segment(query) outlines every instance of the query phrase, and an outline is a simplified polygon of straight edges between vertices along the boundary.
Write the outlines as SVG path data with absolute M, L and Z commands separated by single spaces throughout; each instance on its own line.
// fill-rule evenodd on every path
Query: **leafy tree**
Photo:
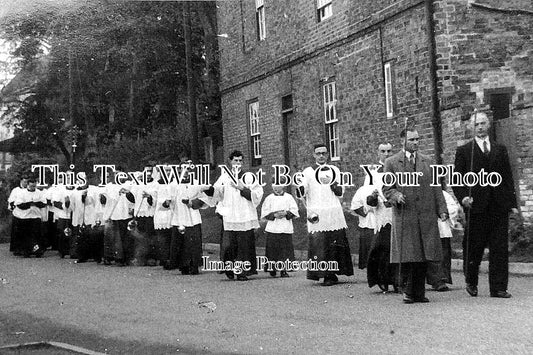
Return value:
M 76 163 L 82 163 L 88 155 L 101 157 L 121 147 L 134 157 L 139 156 L 139 150 L 160 146 L 154 142 L 154 136 L 167 144 L 151 154 L 162 160 L 168 156 L 168 142 L 175 142 L 173 155 L 188 154 L 189 147 L 182 142 L 190 142 L 187 108 L 182 4 L 177 2 L 120 2 L 92 0 L 67 8 L 47 7 L 29 15 L 22 14 L 4 20 L 0 25 L 3 38 L 18 44 L 13 54 L 19 58 L 19 66 L 31 85 L 31 95 L 20 102 L 13 97 L 7 115 L 9 123 L 14 127 L 19 146 L 36 148 L 44 157 L 62 153 L 66 162 L 71 161 L 72 141 L 76 137 Z M 191 40 L 195 78 L 200 120 L 219 118 L 220 107 L 217 84 L 215 2 L 192 3 L 191 20 Z M 73 137 L 72 130 L 74 125 L 81 130 Z

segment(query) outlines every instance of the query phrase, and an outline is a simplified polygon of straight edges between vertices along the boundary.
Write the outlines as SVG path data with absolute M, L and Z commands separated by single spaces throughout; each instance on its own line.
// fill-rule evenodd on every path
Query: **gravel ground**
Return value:
M 454 354 L 533 353 L 533 277 L 511 277 L 509 289 L 514 298 L 505 300 L 488 297 L 487 275 L 481 275 L 479 298 L 472 298 L 465 293 L 461 275 L 455 274 L 452 292 L 438 293 L 428 290 L 429 304 L 403 305 L 400 295 L 380 293 L 367 287 L 365 274 L 357 269 L 355 277 L 341 277 L 341 283 L 329 288 L 307 280 L 303 272 L 294 272 L 289 279 L 271 278 L 262 271 L 249 282 L 230 281 L 211 271 L 195 276 L 183 276 L 174 271 L 166 271 L 159 267 L 107 267 L 93 263 L 77 264 L 68 259 L 59 259 L 53 252 L 40 259 L 15 258 L 9 254 L 7 243 L 0 246 L 0 277 L 8 281 L 0 286 L 0 345 L 34 341 L 57 341 L 111 354 L 229 353 L 236 354 L 376 353 L 415 354 L 423 353 Z M 203 302 L 212 302 L 217 305 L 215 311 L 198 305 Z

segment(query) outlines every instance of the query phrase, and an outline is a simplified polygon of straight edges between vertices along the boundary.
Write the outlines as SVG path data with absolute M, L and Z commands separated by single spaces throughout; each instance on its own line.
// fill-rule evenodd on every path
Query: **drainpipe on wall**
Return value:
M 428 44 L 429 60 L 430 83 L 431 97 L 431 114 L 434 139 L 435 155 L 437 164 L 442 164 L 443 160 L 442 133 L 442 125 L 440 113 L 440 108 L 437 84 L 438 80 L 437 74 L 436 53 L 435 31 L 434 20 L 433 0 L 425 0 L 425 12 Z

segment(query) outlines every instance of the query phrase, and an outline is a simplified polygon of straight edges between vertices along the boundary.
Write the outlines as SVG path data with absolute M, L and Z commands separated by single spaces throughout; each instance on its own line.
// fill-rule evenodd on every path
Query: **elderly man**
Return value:
M 410 304 L 416 302 L 430 302 L 425 296 L 425 278 L 428 261 L 440 261 L 442 252 L 437 220 L 439 216 L 446 221 L 448 213 L 440 185 L 435 187 L 430 186 L 432 180 L 430 166 L 432 162 L 430 158 L 418 152 L 419 142 L 419 134 L 415 128 L 403 129 L 399 136 L 403 142 L 403 150 L 385 160 L 385 173 L 391 173 L 398 177 L 394 183 L 383 187 L 383 192 L 388 201 L 393 204 L 392 236 L 391 243 L 391 263 L 400 263 L 404 290 L 404 303 Z M 414 179 L 408 185 L 405 179 L 399 179 L 399 174 L 407 173 Z M 413 178 L 419 176 L 417 181 Z
M 502 176 L 502 183 L 496 187 L 476 185 L 470 189 L 465 186 L 459 186 L 453 187 L 454 193 L 467 212 L 467 228 L 463 242 L 465 261 L 466 290 L 473 297 L 477 296 L 479 266 L 486 246 L 489 246 L 489 275 L 490 297 L 510 298 L 511 294 L 507 292 L 508 280 L 508 212 L 518 213 L 512 174 L 506 147 L 489 139 L 488 134 L 490 127 L 490 122 L 486 114 L 476 112 L 471 117 L 470 122 L 475 133 L 475 138 L 464 145 L 457 148 L 455 160 L 455 170 L 463 175 L 469 172 L 479 173 L 483 168 L 486 173 L 496 172 Z
M 353 267 L 349 245 L 346 236 L 347 227 L 340 199 L 343 194 L 343 188 L 337 184 L 340 182 L 340 172 L 338 168 L 327 164 L 329 156 L 327 147 L 323 144 L 316 144 L 314 148 L 315 165 L 306 168 L 303 172 L 303 178 L 297 189 L 297 196 L 305 199 L 307 210 L 309 241 L 308 256 L 310 260 L 318 262 L 337 262 L 338 270 L 307 270 L 307 279 L 318 281 L 323 277 L 323 286 L 331 286 L 338 282 L 337 275 L 353 276 Z

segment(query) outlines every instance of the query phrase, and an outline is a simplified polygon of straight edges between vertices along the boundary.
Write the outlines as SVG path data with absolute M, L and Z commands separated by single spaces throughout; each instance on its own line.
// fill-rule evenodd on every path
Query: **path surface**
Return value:
M 248 282 L 230 281 L 212 271 L 196 276 L 183 276 L 175 271 L 166 271 L 159 267 L 121 267 L 97 265 L 93 263 L 75 264 L 71 259 L 60 259 L 51 251 L 41 259 L 24 259 L 10 256 L 7 244 L 0 244 L 0 278 L 7 279 L 7 284 L 0 283 L 0 345 L 34 341 L 59 341 L 110 354 L 173 354 L 180 353 L 287 354 L 326 353 L 391 354 L 460 354 L 533 353 L 533 277 L 511 277 L 509 290 L 513 293 L 513 299 L 497 299 L 488 297 L 487 274 L 481 276 L 479 297 L 473 298 L 466 294 L 462 278 L 456 272 L 453 276 L 456 283 L 450 293 L 427 292 L 431 302 L 427 304 L 404 305 L 397 294 L 383 294 L 367 287 L 364 274 L 357 269 L 355 277 L 341 277 L 342 283 L 328 288 L 307 280 L 303 272 L 293 272 L 288 279 L 272 278 L 262 272 Z M 217 308 L 212 312 L 197 303 L 207 301 L 214 302 Z

